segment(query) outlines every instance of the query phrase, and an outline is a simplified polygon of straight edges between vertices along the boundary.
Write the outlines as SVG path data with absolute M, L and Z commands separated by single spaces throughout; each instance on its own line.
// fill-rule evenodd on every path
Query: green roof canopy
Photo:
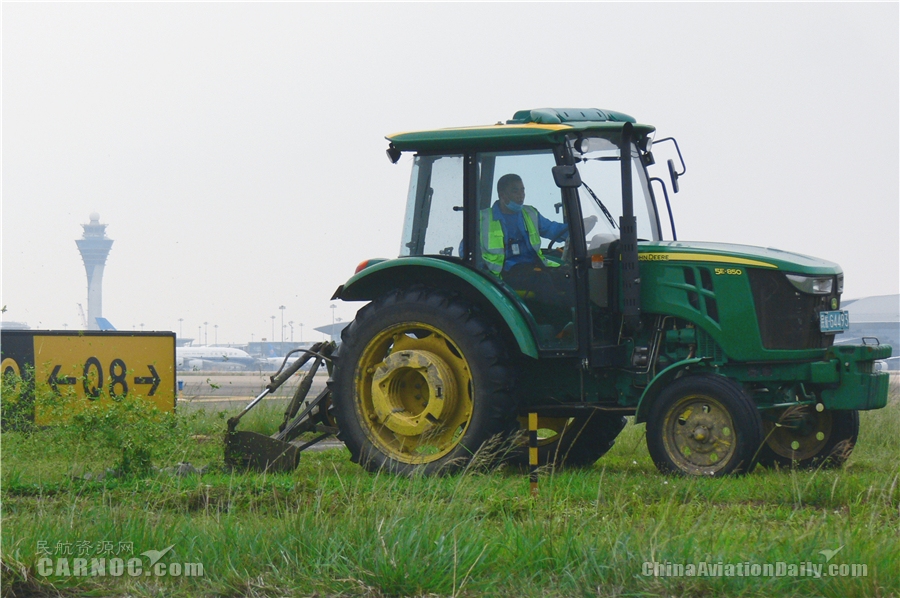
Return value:
M 516 112 L 512 119 L 492 125 L 397 133 L 386 137 L 396 149 L 403 151 L 434 151 L 485 150 L 523 146 L 555 144 L 563 142 L 567 134 L 573 133 L 606 132 L 620 132 L 625 122 L 636 123 L 633 117 L 619 112 L 597 109 L 543 108 Z M 638 138 L 646 136 L 655 131 L 655 126 L 634 124 L 634 131 Z

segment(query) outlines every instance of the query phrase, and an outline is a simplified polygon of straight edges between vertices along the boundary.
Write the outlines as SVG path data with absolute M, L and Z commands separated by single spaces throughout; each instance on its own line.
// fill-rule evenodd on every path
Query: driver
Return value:
M 524 288 L 513 281 L 536 270 L 559 267 L 560 263 L 546 258 L 541 249 L 541 237 L 556 242 L 565 242 L 568 238 L 567 224 L 550 221 L 544 217 L 532 206 L 524 205 L 525 189 L 521 177 L 513 173 L 502 176 L 497 183 L 498 199 L 491 208 L 482 210 L 480 216 L 480 231 L 482 246 L 482 255 L 487 269 L 496 275 L 500 276 L 515 288 Z M 597 221 L 596 215 L 585 219 L 585 230 L 589 231 Z
M 558 257 L 548 257 L 541 248 L 541 237 L 562 243 L 569 239 L 567 224 L 550 221 L 541 215 L 535 207 L 524 204 L 525 190 L 521 177 L 516 174 L 506 174 L 497 181 L 498 200 L 490 207 L 480 212 L 480 232 L 483 262 L 486 269 L 500 278 L 521 296 L 538 322 L 549 324 L 556 339 L 565 342 L 573 335 L 572 309 L 575 303 L 568 268 L 562 268 L 564 261 Z M 598 222 L 596 216 L 591 216 L 584 221 L 586 232 Z

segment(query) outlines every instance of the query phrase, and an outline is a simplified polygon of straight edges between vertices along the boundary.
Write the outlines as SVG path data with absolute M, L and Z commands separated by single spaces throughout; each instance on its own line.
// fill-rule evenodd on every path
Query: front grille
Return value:
M 840 300 L 836 292 L 826 295 L 813 295 L 799 292 L 787 279 L 782 272 L 768 270 L 748 269 L 758 323 L 763 346 L 767 349 L 793 350 L 831 347 L 835 335 L 824 335 L 819 330 L 819 312 L 831 309 L 831 302 L 833 298 Z
M 706 316 L 718 324 L 719 318 L 716 299 L 712 281 L 712 277 L 708 268 L 698 267 L 685 267 L 683 270 L 686 286 L 686 290 L 688 302 L 692 308 L 704 314 L 704 312 L 701 308 L 701 296 L 702 296 Z M 699 272 L 701 281 L 701 286 L 697 288 L 695 270 Z

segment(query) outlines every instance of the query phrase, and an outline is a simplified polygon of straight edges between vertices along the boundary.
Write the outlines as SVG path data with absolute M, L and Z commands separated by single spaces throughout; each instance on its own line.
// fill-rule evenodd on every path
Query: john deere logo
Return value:
M 831 309 L 833 310 L 837 309 L 838 305 L 837 299 L 834 296 L 831 300 Z

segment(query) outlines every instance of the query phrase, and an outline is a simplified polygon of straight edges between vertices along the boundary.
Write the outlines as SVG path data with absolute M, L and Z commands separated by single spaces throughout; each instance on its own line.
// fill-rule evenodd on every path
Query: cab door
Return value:
M 570 352 L 578 349 L 576 293 L 572 252 L 569 247 L 570 233 L 570 215 L 564 201 L 561 189 L 555 184 L 552 171 L 557 162 L 554 152 L 548 149 L 505 152 L 482 152 L 475 155 L 475 199 L 476 213 L 474 266 L 493 278 L 511 294 L 519 298 L 541 350 Z
M 590 341 L 593 365 L 609 365 L 616 361 L 622 318 L 620 307 L 621 295 L 620 227 L 623 213 L 622 152 L 620 147 L 621 139 L 613 135 L 607 137 L 599 136 L 584 139 L 579 145 L 584 149 L 580 152 L 573 150 L 581 184 L 577 189 L 577 198 L 584 224 L 585 270 L 587 281 L 588 307 L 590 318 Z M 635 144 L 631 144 L 625 158 L 631 165 L 631 203 L 635 220 L 638 240 L 657 241 L 661 238 L 659 219 L 650 189 L 649 180 Z

